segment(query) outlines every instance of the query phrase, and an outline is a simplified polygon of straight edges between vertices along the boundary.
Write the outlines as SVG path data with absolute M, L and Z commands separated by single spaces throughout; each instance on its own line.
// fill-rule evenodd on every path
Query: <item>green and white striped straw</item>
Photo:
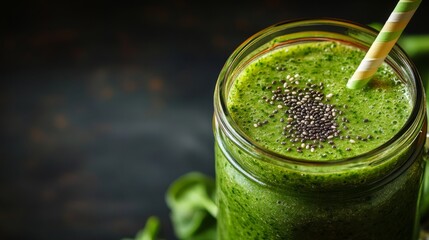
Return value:
M 358 89 L 365 86 L 375 73 L 399 38 L 402 32 L 412 17 L 422 0 L 400 0 L 394 10 L 370 47 L 364 58 L 351 78 L 347 81 L 347 87 L 351 89 Z

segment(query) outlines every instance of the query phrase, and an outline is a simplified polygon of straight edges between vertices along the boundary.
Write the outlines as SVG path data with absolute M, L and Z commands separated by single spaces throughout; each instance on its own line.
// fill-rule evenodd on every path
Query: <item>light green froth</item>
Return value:
M 239 75 L 232 86 L 227 102 L 227 106 L 231 116 L 247 137 L 264 148 L 290 157 L 321 161 L 348 158 L 365 153 L 378 147 L 393 137 L 402 127 L 410 115 L 412 107 L 410 101 L 408 91 L 391 68 L 384 63 L 379 69 L 367 86 L 361 89 L 347 89 L 347 82 L 359 64 L 365 53 L 357 48 L 333 42 L 316 42 L 280 48 L 251 62 Z M 279 120 L 288 118 L 283 109 L 278 109 L 276 104 L 271 105 L 261 98 L 265 97 L 272 97 L 271 91 L 264 89 L 274 81 L 278 82 L 272 87 L 281 86 L 279 81 L 299 73 L 299 87 L 304 88 L 308 82 L 316 84 L 323 83 L 325 87 L 322 91 L 325 95 L 332 94 L 331 100 L 327 103 L 335 105 L 337 109 L 342 111 L 344 115 L 338 116 L 337 123 L 343 128 L 343 124 L 349 129 L 340 128 L 343 139 L 337 137 L 333 139 L 337 148 L 333 149 L 328 142 L 316 143 L 324 148 L 316 148 L 313 152 L 307 149 L 300 153 L 295 150 L 300 143 L 292 143 L 282 135 L 282 129 L 286 124 Z M 256 128 L 254 124 L 266 120 L 268 123 Z M 369 134 L 372 138 L 366 141 L 357 140 L 358 136 L 366 139 Z M 281 110 L 270 119 L 269 115 L 276 109 Z M 347 118 L 350 122 L 342 123 L 341 117 Z M 345 138 L 350 135 L 352 141 Z M 288 151 L 289 147 L 293 151 Z

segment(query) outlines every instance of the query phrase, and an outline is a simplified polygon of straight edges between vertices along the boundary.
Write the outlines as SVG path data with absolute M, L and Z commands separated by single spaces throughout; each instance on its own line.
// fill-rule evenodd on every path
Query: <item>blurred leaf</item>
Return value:
M 147 221 L 144 229 L 138 232 L 135 240 L 153 240 L 157 239 L 157 237 L 160 227 L 160 222 L 158 218 L 154 216 L 151 216 Z
M 429 53 L 429 34 L 427 35 L 409 35 L 405 34 L 405 35 L 401 37 L 398 41 L 398 43 L 407 53 L 410 57 L 415 58 L 416 58 L 421 55 L 428 55 Z
M 216 233 L 216 223 L 215 218 L 217 214 L 217 207 L 215 203 L 215 183 L 213 179 L 198 172 L 192 172 L 182 176 L 171 184 L 166 194 L 166 200 L 167 204 L 171 210 L 171 221 L 172 219 L 174 229 L 178 238 L 191 240 L 192 239 L 215 239 Z
M 121 240 L 155 240 L 159 239 L 157 238 L 160 227 L 160 222 L 158 218 L 154 216 L 150 216 L 146 222 L 145 227 L 137 233 L 135 238 L 133 239 L 127 238 Z

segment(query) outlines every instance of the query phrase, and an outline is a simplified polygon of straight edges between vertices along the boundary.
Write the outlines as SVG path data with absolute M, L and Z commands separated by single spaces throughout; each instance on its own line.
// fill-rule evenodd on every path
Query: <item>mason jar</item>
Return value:
M 396 73 L 408 89 L 412 106 L 411 114 L 401 129 L 389 140 L 375 149 L 352 157 L 327 161 L 322 160 L 318 161 L 287 157 L 265 148 L 246 135 L 233 119 L 227 107 L 231 87 L 240 72 L 253 60 L 275 49 L 303 43 L 327 41 L 336 41 L 367 50 L 376 37 L 377 32 L 369 27 L 349 21 L 336 19 L 300 19 L 280 23 L 269 27 L 252 36 L 238 47 L 227 60 L 219 75 L 214 94 L 214 117 L 213 124 L 215 140 L 215 151 L 218 216 L 218 240 L 279 239 L 297 240 L 314 239 L 378 239 L 399 240 L 418 239 L 422 215 L 419 206 L 427 193 L 423 193 L 423 180 L 425 168 L 424 147 L 426 136 L 426 116 L 425 95 L 422 82 L 415 66 L 399 46 L 394 46 L 385 61 Z

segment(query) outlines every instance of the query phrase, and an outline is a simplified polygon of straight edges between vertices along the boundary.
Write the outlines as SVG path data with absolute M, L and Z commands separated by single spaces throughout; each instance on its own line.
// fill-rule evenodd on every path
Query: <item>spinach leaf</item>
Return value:
M 135 239 L 127 238 L 121 239 L 124 240 L 155 240 L 159 238 L 157 238 L 160 227 L 160 222 L 157 216 L 150 216 L 146 222 L 145 227 L 137 233 Z
M 215 203 L 215 183 L 213 179 L 201 173 L 195 172 L 191 172 L 182 176 L 172 183 L 168 189 L 166 195 L 166 201 L 168 206 L 171 210 L 171 218 L 176 235 L 180 239 L 192 240 L 205 239 L 216 239 L 216 223 L 217 207 Z

